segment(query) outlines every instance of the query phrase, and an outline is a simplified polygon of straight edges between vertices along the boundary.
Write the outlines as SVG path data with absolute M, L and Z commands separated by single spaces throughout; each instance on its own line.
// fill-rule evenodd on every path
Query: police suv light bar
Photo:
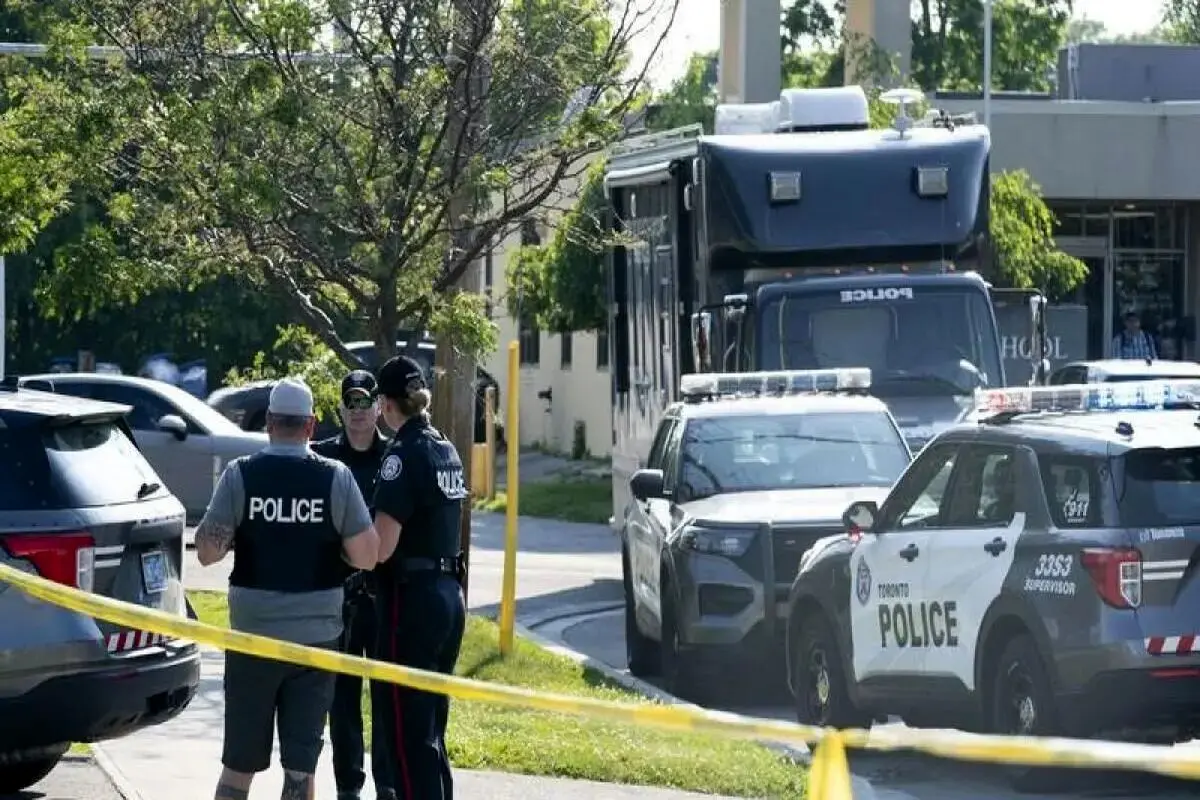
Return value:
M 980 414 L 1000 414 L 1083 411 L 1153 410 L 1173 406 L 1200 404 L 1200 380 L 1152 380 L 1120 383 L 1085 384 L 1038 387 L 1015 387 L 1000 389 L 976 390 L 975 411 Z
M 867 368 L 845 368 L 837 369 L 750 372 L 746 373 L 700 373 L 681 376 L 680 394 L 686 397 L 757 395 L 784 395 L 869 389 L 871 385 L 871 371 Z

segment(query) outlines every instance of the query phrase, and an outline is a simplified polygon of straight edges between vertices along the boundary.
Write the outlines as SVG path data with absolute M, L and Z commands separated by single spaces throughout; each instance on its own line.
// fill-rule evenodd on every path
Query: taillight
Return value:
M 1142 595 L 1142 564 L 1140 552 L 1136 549 L 1100 548 L 1089 548 L 1083 550 L 1081 561 L 1093 580 L 1100 596 L 1109 605 L 1118 608 L 1136 608 L 1140 606 Z
M 88 591 L 93 591 L 95 566 L 94 559 L 94 539 L 90 534 L 78 532 L 47 534 L 7 534 L 0 537 L 0 543 L 12 557 L 26 560 L 33 565 L 41 576 L 49 580 Z

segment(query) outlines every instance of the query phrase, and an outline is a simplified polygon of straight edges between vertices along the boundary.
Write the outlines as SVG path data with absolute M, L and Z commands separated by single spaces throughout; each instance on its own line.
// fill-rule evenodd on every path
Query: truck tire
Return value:
M 666 691 L 674 696 L 700 704 L 710 696 L 711 688 L 705 681 L 701 653 L 685 653 L 681 634 L 678 627 L 676 606 L 672 587 L 663 581 L 661 591 L 662 640 L 660 644 L 660 667 Z
M 990 732 L 1004 735 L 1059 736 L 1058 715 L 1051 683 L 1034 640 L 1029 634 L 1021 633 L 1011 638 L 1001 651 L 987 695 L 987 726 Z M 1013 765 L 1003 769 L 1014 789 L 1021 792 L 1041 792 L 1050 789 L 1060 781 L 1061 770 Z
M 624 622 L 627 663 L 630 673 L 636 677 L 647 677 L 657 674 L 660 664 L 660 656 L 658 644 L 640 632 L 637 626 L 635 600 L 633 592 L 628 557 L 623 554 Z
M 842 729 L 869 727 L 871 718 L 855 706 L 848 692 L 849 678 L 846 674 L 835 636 L 823 615 L 809 612 L 798 624 L 791 655 L 792 674 L 797 721 L 802 724 Z
M 15 795 L 36 784 L 48 775 L 57 766 L 63 755 L 50 756 L 0 765 L 0 796 Z

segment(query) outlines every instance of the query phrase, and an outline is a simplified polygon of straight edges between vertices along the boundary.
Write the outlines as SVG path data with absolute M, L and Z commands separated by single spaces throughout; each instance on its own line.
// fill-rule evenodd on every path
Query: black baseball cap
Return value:
M 420 365 L 412 358 L 402 355 L 397 355 L 388 360 L 378 371 L 378 390 L 380 394 L 393 398 L 407 398 L 411 393 L 427 387 L 424 373 Z
M 377 388 L 377 381 L 370 371 L 358 369 L 350 372 L 343 379 L 341 385 L 341 396 L 344 402 L 353 396 L 358 395 L 374 398 Z

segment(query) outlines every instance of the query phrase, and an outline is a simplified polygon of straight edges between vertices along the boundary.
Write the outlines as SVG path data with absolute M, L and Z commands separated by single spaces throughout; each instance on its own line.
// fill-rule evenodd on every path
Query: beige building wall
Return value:
M 576 424 L 584 425 L 587 452 L 596 457 L 608 457 L 612 444 L 611 387 L 607 361 L 607 342 L 595 332 L 577 332 L 565 335 L 540 331 L 535 336 L 527 335 L 519 374 L 520 444 L 527 447 L 536 444 L 557 452 L 572 453 Z M 484 359 L 483 366 L 498 380 L 504 414 L 511 397 L 507 365 L 509 342 L 520 341 L 519 323 L 508 313 L 508 285 L 506 279 L 510 258 L 521 244 L 521 232 L 515 232 L 495 246 L 491 259 L 491 295 L 493 302 L 493 320 L 498 327 L 498 350 Z M 571 207 L 578 193 L 578 179 L 562 184 L 552 206 L 542 213 L 536 227 L 543 243 L 549 241 L 563 212 Z M 539 399 L 539 393 L 548 393 L 550 399 Z M 568 358 L 564 360 L 564 345 L 568 351 Z

